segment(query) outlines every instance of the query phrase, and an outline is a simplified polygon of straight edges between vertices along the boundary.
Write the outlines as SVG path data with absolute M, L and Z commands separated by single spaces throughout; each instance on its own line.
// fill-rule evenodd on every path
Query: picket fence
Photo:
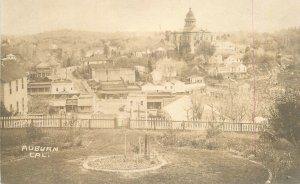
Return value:
M 22 117 L 0 117 L 0 128 L 24 128 L 32 126 L 36 127 L 47 128 L 67 128 L 71 127 L 80 128 L 114 128 L 116 127 L 116 123 L 115 119 L 100 119 L 96 118 L 88 119 L 81 119 L 68 117 L 60 116 L 26 116 Z
M 131 120 L 127 121 L 127 123 L 118 123 L 117 119 L 103 119 L 95 117 L 88 119 L 75 118 L 63 116 L 19 116 L 17 117 L 0 117 L 0 128 L 6 128 L 4 129 L 15 128 L 24 128 L 32 126 L 36 127 L 47 128 L 67 128 L 71 127 L 82 128 L 97 129 L 95 128 L 110 129 L 124 127 L 132 129 L 159 130 L 206 130 L 213 127 L 216 127 L 225 132 L 258 132 L 264 130 L 264 124 L 254 123 L 243 123 L 221 122 L 212 122 L 190 121 L 172 121 L 165 119 Z
M 263 130 L 265 126 L 264 124 L 256 123 L 243 123 L 221 122 L 212 122 L 190 121 L 180 121 L 158 120 L 131 120 L 130 123 L 130 128 L 135 129 L 144 129 L 165 130 L 172 130 L 170 129 L 177 130 L 206 130 L 210 128 L 217 128 L 225 132 L 258 132 Z

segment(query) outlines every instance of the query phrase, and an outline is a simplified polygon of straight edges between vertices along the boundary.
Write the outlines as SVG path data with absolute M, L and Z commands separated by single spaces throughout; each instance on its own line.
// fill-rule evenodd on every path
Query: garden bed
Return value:
M 87 169 L 100 171 L 115 172 L 139 172 L 151 170 L 155 170 L 160 168 L 167 163 L 166 162 L 166 161 L 160 157 L 156 155 L 146 158 L 144 156 L 132 155 L 128 156 L 120 155 L 109 155 L 111 156 L 106 156 L 90 158 L 85 161 L 83 165 L 83 167 Z

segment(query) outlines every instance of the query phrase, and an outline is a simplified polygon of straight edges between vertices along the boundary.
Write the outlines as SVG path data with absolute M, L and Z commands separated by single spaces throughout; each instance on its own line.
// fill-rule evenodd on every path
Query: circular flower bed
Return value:
M 83 167 L 87 169 L 95 170 L 99 171 L 116 172 L 139 172 L 158 169 L 167 163 L 166 162 L 166 161 L 161 158 L 157 156 L 155 156 L 148 158 L 143 157 L 145 156 L 132 155 L 128 156 L 120 155 L 110 155 L 112 156 L 97 157 L 88 159 L 84 162 Z

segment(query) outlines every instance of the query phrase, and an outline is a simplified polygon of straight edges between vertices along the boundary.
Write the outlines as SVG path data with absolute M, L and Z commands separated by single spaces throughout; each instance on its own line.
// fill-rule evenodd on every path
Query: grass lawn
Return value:
M 159 170 L 141 173 L 127 174 L 112 173 L 86 170 L 82 166 L 82 161 L 90 156 L 99 155 L 122 154 L 124 149 L 124 130 L 105 130 L 84 130 L 81 135 L 84 144 L 80 147 L 73 147 L 66 149 L 59 148 L 59 152 L 52 152 L 48 158 L 31 158 L 27 157 L 21 160 L 2 163 L 1 167 L 2 171 L 2 183 L 7 184 L 22 184 L 26 183 L 31 184 L 74 183 L 78 184 L 121 183 L 204 183 L 228 183 L 232 184 L 263 183 L 267 178 L 267 172 L 261 167 L 246 160 L 233 156 L 227 152 L 223 151 L 215 151 L 196 149 L 174 148 L 167 148 L 159 146 L 152 138 L 150 142 L 150 149 L 154 149 L 163 155 L 163 157 L 167 160 L 168 164 Z M 143 136 L 146 132 L 131 130 L 126 130 L 128 143 L 128 152 L 130 153 L 131 148 L 130 144 L 136 144 L 139 136 Z M 14 130 L 3 130 L 1 144 L 5 146 L 5 143 Z M 162 132 L 148 132 L 151 138 Z M 7 144 L 3 149 L 8 149 Z

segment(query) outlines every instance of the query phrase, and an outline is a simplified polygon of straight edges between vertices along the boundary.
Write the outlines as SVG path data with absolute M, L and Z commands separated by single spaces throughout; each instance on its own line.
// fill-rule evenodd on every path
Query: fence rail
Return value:
M 221 122 L 212 122 L 190 121 L 181 121 L 159 120 L 131 120 L 130 123 L 130 128 L 135 129 L 146 129 L 163 130 L 167 130 L 171 129 L 176 130 L 206 130 L 213 127 L 215 128 L 219 128 L 221 130 L 225 132 L 258 132 L 264 129 L 265 125 L 264 124 L 256 123 L 243 123 Z
M 15 128 L 24 128 L 32 126 L 36 127 L 47 128 L 68 128 L 70 127 L 96 129 L 99 128 L 105 129 L 105 128 L 109 129 L 118 128 L 125 125 L 118 124 L 117 119 L 107 119 L 95 118 L 85 119 L 68 117 L 60 116 L 26 116 L 22 117 L 0 117 L 0 128 L 6 128 L 4 129 Z M 190 121 L 173 121 L 165 119 L 132 120 L 132 118 L 129 122 L 128 128 L 132 129 L 173 130 L 206 130 L 212 127 L 218 128 L 225 132 L 258 132 L 264 129 L 264 124 L 254 123 L 243 123 L 221 122 L 212 122 Z
M 42 117 L 38 116 L 39 117 L 0 117 L 0 128 L 24 128 L 32 126 L 36 127 L 47 128 L 67 128 L 71 127 L 82 128 L 114 128 L 116 127 L 116 123 L 115 119 L 100 119 L 96 118 L 90 119 L 82 119 L 66 117 L 61 117 L 49 116 L 51 117 L 45 116 L 47 117 L 43 116 Z

